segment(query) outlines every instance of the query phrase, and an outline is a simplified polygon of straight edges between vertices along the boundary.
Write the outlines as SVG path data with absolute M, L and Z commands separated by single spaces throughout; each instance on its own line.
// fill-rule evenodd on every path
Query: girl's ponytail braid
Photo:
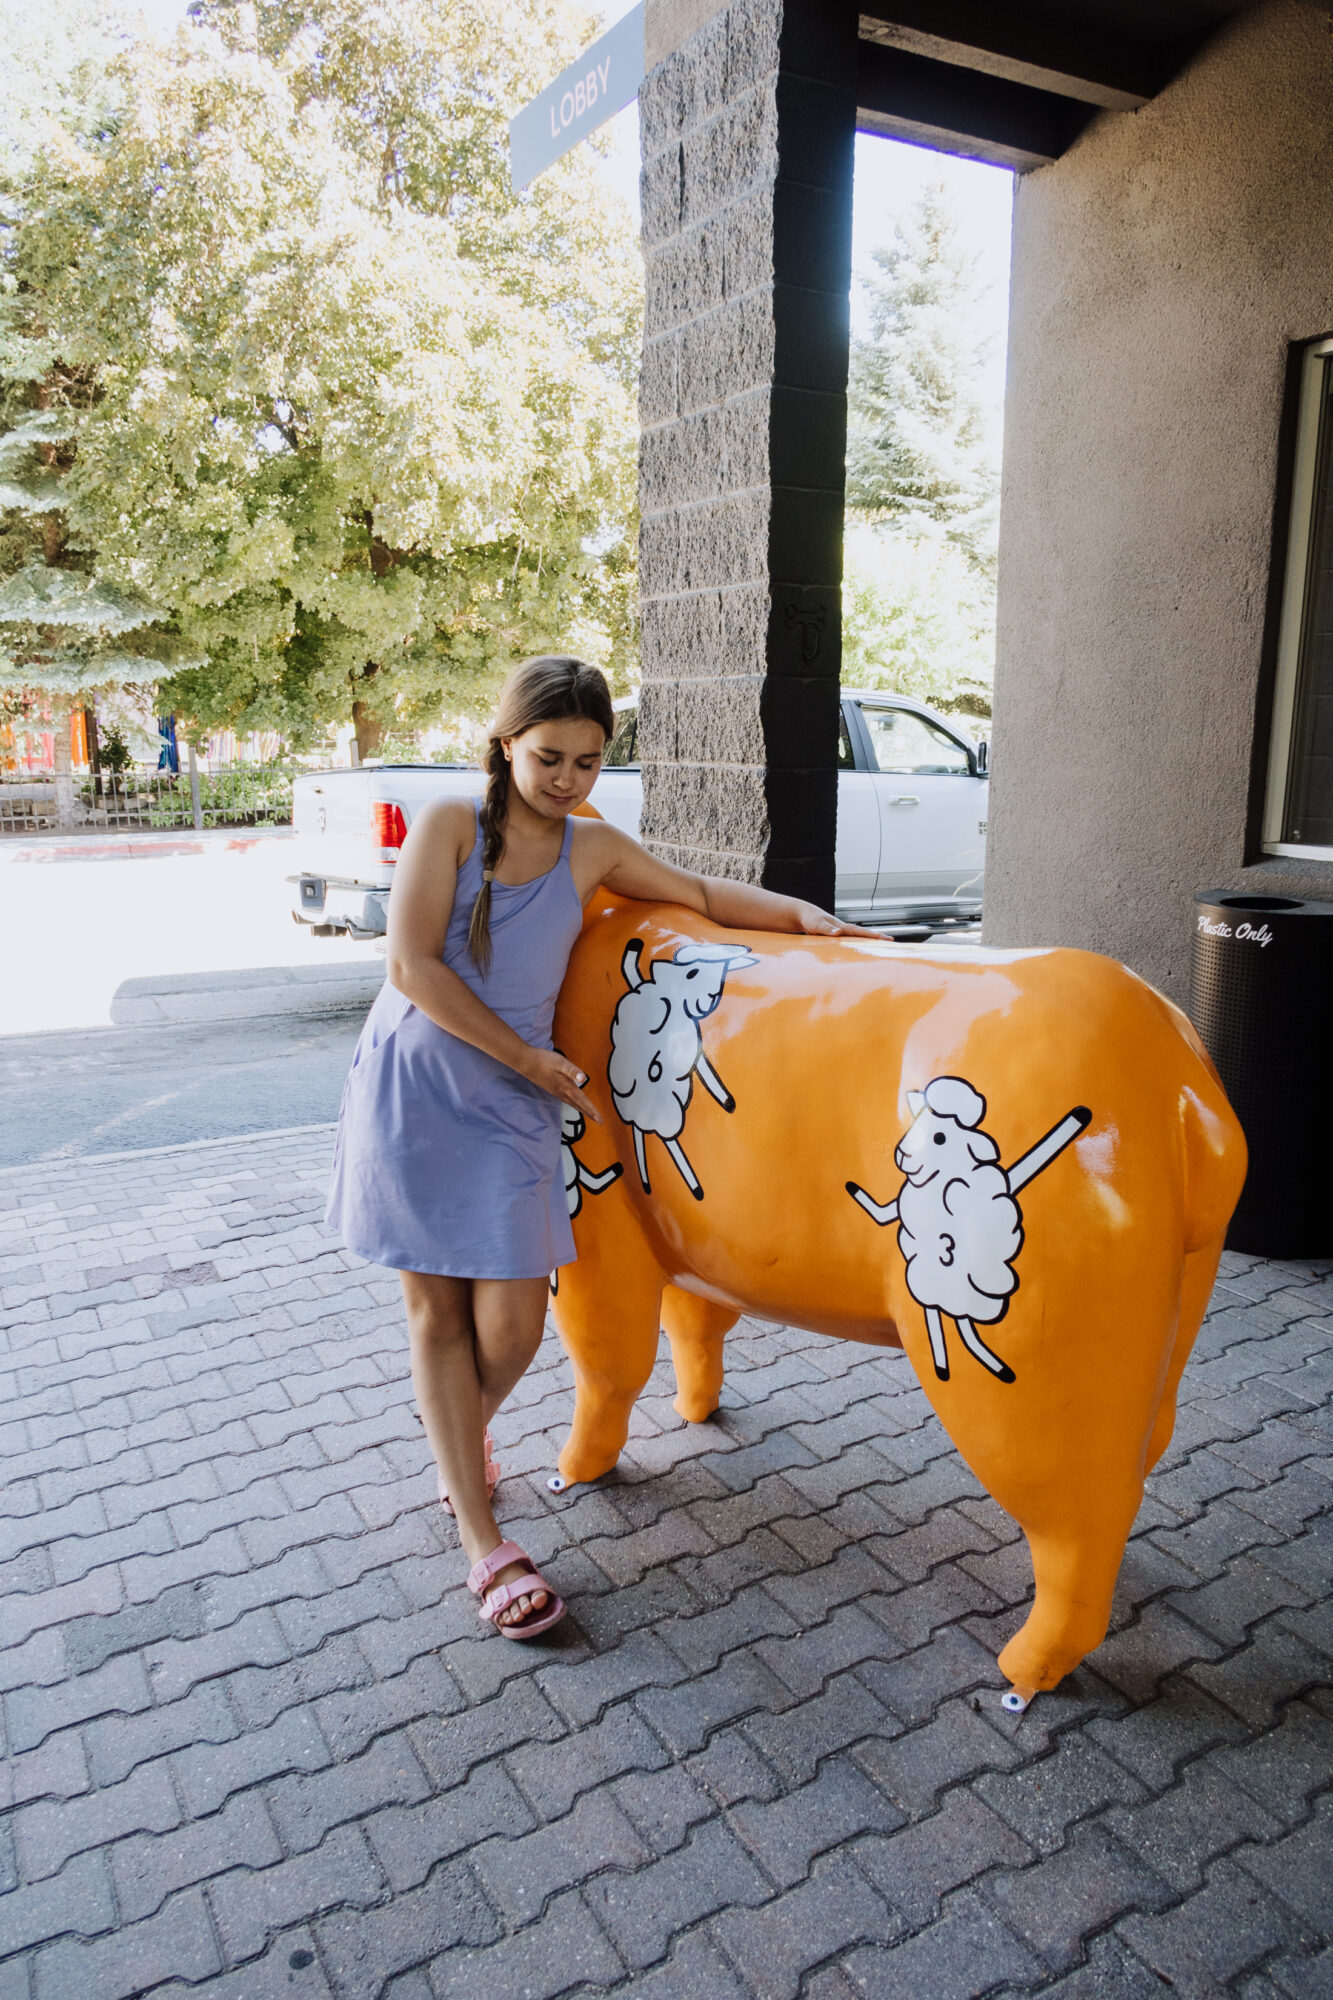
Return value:
M 482 840 L 482 885 L 474 903 L 469 929 L 469 951 L 483 975 L 489 971 L 492 955 L 489 924 L 491 908 L 493 876 L 503 850 L 507 811 L 510 767 L 500 738 L 492 736 L 482 765 L 488 774 L 488 783 L 479 818 Z

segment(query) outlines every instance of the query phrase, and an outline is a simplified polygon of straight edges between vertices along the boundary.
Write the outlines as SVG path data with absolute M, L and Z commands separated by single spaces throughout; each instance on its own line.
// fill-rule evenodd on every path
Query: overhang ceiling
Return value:
M 1040 7 L 1006 4 L 1001 0 L 859 0 L 858 128 L 1025 171 L 1060 157 L 1099 111 L 1130 112 L 1154 97 L 1227 19 L 1243 11 L 1253 0 L 1056 0 Z

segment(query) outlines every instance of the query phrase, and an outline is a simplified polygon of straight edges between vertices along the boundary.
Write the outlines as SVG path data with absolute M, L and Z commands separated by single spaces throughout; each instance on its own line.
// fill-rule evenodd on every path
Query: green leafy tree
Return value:
M 852 523 L 846 538 L 843 594 L 842 673 L 846 685 L 907 693 L 944 711 L 974 718 L 990 717 L 995 638 L 993 585 L 939 530 L 910 534 Z
M 126 19 L 116 17 L 102 0 L 42 0 L 42 4 L 0 9 L 0 158 L 12 170 L 38 149 L 50 132 L 52 121 L 67 131 L 91 134 L 108 115 L 112 99 L 108 76 L 109 65 L 132 38 Z
M 72 539 L 95 554 L 99 574 L 169 610 L 184 653 L 203 662 L 168 674 L 158 697 L 194 726 L 276 727 L 298 743 L 351 716 L 364 755 L 383 734 L 482 706 L 515 655 L 560 642 L 624 661 L 632 641 L 633 388 L 639 289 L 628 219 L 569 161 L 518 198 L 507 181 L 507 113 L 561 67 L 579 41 L 553 3 L 505 12 L 449 0 L 228 6 L 205 0 L 169 48 L 142 43 L 113 66 L 116 114 L 91 136 L 59 126 L 12 171 L 0 366 L 32 383 L 57 363 L 88 384 L 64 481 Z

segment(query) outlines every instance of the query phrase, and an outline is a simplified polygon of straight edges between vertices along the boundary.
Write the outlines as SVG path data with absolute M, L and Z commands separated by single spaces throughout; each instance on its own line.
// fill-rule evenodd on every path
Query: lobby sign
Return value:
M 635 98 L 644 75 L 644 0 L 637 5 L 594 43 L 531 103 L 510 120 L 511 183 L 518 192 L 578 142 Z

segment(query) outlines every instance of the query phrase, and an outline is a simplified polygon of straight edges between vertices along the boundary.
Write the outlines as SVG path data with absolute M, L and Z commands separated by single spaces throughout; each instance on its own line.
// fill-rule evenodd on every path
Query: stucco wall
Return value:
M 1178 1001 L 1188 997 L 1191 892 L 1222 883 L 1333 897 L 1333 867 L 1274 861 L 1245 868 L 1252 758 L 1266 648 L 1270 558 L 1289 347 L 1333 330 L 1333 32 L 1326 11 L 1300 3 L 1260 7 L 1223 32 L 1179 79 L 1138 113 L 1104 115 L 1065 157 L 1017 183 L 1000 559 L 998 654 L 985 927 L 988 944 L 1079 944 L 1123 959 Z

